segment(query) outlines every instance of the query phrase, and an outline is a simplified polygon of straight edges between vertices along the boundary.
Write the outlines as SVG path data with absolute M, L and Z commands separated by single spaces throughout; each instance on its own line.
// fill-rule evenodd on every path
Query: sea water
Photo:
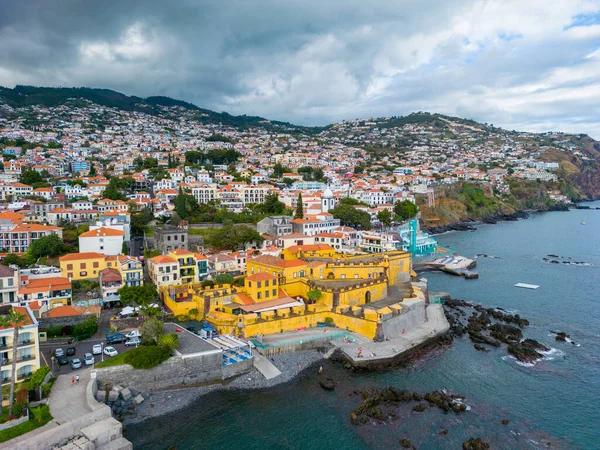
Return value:
M 469 438 L 480 437 L 495 449 L 536 449 L 549 448 L 600 449 L 600 211 L 573 210 L 569 212 L 540 213 L 525 220 L 478 226 L 478 231 L 447 233 L 437 238 L 467 258 L 483 253 L 497 258 L 478 257 L 479 280 L 469 280 L 440 273 L 427 273 L 431 291 L 448 291 L 452 296 L 517 313 L 531 322 L 523 334 L 550 347 L 543 360 L 531 365 L 521 364 L 507 354 L 505 345 L 488 353 L 476 351 L 466 337 L 456 339 L 451 346 L 437 348 L 405 367 L 397 367 L 385 371 L 353 373 L 334 363 L 324 363 L 325 372 L 339 383 L 334 393 L 319 388 L 316 368 L 288 385 L 264 391 L 229 391 L 213 392 L 200 398 L 190 406 L 168 416 L 154 418 L 126 428 L 125 435 L 138 449 L 374 449 L 399 448 L 399 440 L 406 437 L 419 449 L 458 449 Z M 421 413 L 411 412 L 412 405 L 403 406 L 396 412 L 397 418 L 384 423 L 372 423 L 356 427 L 349 422 L 349 414 L 362 400 L 353 391 L 391 385 L 422 393 L 442 389 L 465 395 L 470 411 L 458 415 L 429 408 Z M 583 262 L 587 265 L 554 264 L 543 260 L 552 254 L 566 261 Z M 551 331 L 565 331 L 574 343 L 556 341 Z M 540 285 L 538 290 L 517 289 L 513 286 L 519 282 Z M 506 418 L 509 425 L 499 423 Z

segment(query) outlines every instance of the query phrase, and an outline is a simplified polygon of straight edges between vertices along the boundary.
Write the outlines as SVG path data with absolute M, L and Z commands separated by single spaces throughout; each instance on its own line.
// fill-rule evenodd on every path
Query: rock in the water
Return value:
M 122 397 L 125 401 L 128 401 L 132 396 L 131 391 L 127 388 L 123 388 L 120 393 Z
M 426 409 L 427 405 L 426 403 L 421 403 L 419 404 L 418 404 L 413 407 L 413 411 L 416 412 L 422 412 Z
M 464 445 L 462 446 L 463 450 L 486 450 L 490 448 L 489 444 L 484 442 L 479 438 L 475 439 L 476 438 L 472 438 L 462 444 Z
M 440 435 L 446 435 L 448 434 L 448 430 L 446 429 L 442 429 L 437 433 Z
M 483 346 L 479 344 L 474 344 L 474 348 L 479 351 L 488 352 L 490 351 Z
M 108 401 L 111 402 L 115 402 L 118 400 L 119 396 L 119 392 L 118 392 L 114 390 L 110 390 L 108 394 Z
M 326 377 L 321 377 L 319 380 L 319 384 L 323 389 L 333 391 L 335 388 L 335 382 L 332 378 Z
M 412 448 L 412 444 L 410 440 L 411 439 L 404 438 L 400 440 L 400 445 L 404 448 Z
M 565 342 L 566 340 L 566 338 L 571 337 L 564 332 L 558 332 L 555 337 L 556 341 L 560 341 Z
M 133 399 L 133 403 L 137 405 L 141 404 L 144 400 L 144 397 L 140 394 L 139 394 Z
M 501 423 L 504 425 L 507 425 L 509 423 L 509 419 L 508 419 L 504 418 L 506 419 L 502 419 Z

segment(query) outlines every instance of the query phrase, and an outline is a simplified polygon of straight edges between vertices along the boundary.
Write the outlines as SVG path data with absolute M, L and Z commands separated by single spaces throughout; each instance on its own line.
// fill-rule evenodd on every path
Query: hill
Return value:
M 322 127 L 303 127 L 280 121 L 271 121 L 261 117 L 243 115 L 235 116 L 225 112 L 220 113 L 198 107 L 190 103 L 163 96 L 153 96 L 145 98 L 126 95 L 112 90 L 82 87 L 76 88 L 58 87 L 60 88 L 27 86 L 18 85 L 13 89 L 0 86 L 0 100 L 12 107 L 20 107 L 32 105 L 38 105 L 48 107 L 55 107 L 83 100 L 89 101 L 101 106 L 109 107 L 129 111 L 135 111 L 155 115 L 161 115 L 165 114 L 164 108 L 179 107 L 194 113 L 194 119 L 202 123 L 215 123 L 242 129 L 254 127 L 261 127 L 266 129 L 309 134 L 322 131 Z

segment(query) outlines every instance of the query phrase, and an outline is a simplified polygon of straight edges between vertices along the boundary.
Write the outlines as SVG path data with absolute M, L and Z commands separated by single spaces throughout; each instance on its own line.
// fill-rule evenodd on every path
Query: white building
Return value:
M 80 253 L 91 252 L 101 253 L 107 255 L 118 255 L 122 253 L 122 248 L 125 234 L 124 231 L 103 227 L 99 227 L 84 233 L 79 236 L 79 249 Z

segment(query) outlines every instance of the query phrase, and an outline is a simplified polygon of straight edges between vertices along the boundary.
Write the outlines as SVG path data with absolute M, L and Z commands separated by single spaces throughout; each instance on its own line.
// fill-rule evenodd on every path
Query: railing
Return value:
M 30 339 L 28 340 L 19 341 L 17 345 L 18 347 L 21 346 L 26 346 L 35 344 L 35 340 Z

